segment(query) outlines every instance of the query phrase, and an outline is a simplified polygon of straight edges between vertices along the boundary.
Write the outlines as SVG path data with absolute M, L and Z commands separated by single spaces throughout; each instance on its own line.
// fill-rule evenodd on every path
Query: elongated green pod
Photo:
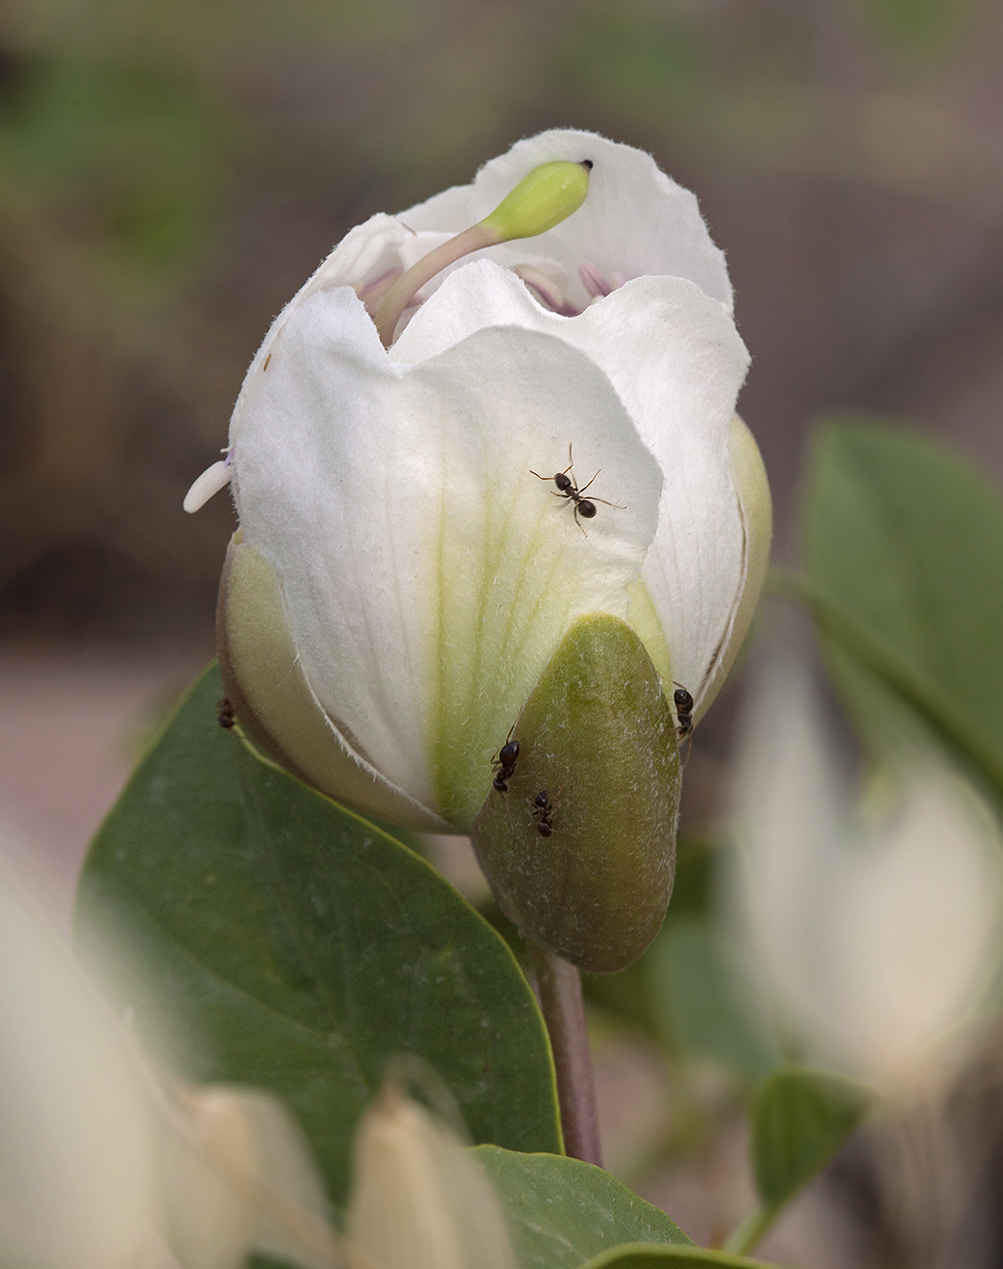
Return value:
M 595 972 L 614 972 L 637 960 L 659 929 L 671 895 L 675 864 L 675 839 L 681 780 L 674 721 L 658 675 L 638 636 L 624 622 L 604 612 L 585 615 L 572 625 L 533 690 L 508 740 L 518 743 L 518 757 L 501 771 L 503 789 L 491 788 L 471 831 L 474 847 L 497 902 L 524 934 L 579 968 Z

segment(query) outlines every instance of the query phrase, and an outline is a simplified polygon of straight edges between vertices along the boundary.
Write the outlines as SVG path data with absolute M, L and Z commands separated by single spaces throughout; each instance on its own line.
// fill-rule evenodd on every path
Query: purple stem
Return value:
M 580 972 L 576 967 L 530 941 L 538 983 L 540 1003 L 550 1037 L 555 1064 L 562 1127 L 566 1153 L 570 1156 L 602 1167 L 595 1089 L 588 1039 Z

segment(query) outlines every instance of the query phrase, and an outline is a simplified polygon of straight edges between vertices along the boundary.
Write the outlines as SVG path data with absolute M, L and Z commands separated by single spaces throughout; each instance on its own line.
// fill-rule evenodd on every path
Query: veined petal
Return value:
M 662 475 L 606 377 L 587 357 L 557 338 L 524 329 L 482 330 L 411 370 L 391 364 L 359 299 L 346 288 L 306 295 L 273 340 L 268 373 L 261 369 L 253 395 L 238 405 L 240 425 L 233 438 L 234 491 L 245 539 L 267 559 L 280 578 L 301 663 L 312 690 L 352 749 L 397 786 L 462 829 L 472 821 L 490 784 L 491 760 L 568 626 L 581 614 L 599 609 L 625 618 L 632 586 L 655 532 Z M 568 466 L 568 445 L 574 445 L 575 478 L 580 486 L 603 469 L 589 495 L 599 499 L 597 516 L 579 527 L 569 500 L 557 496 L 552 476 Z
M 239 533 L 228 549 L 221 582 L 218 610 L 218 656 L 228 697 L 245 731 L 266 754 L 319 790 L 364 812 L 424 831 L 445 832 L 449 827 L 436 812 L 396 787 L 352 749 L 321 706 L 307 678 L 289 624 L 288 611 L 280 581 L 273 567 Z
M 636 626 L 661 674 L 669 676 L 665 643 L 672 652 L 671 675 L 690 690 L 698 707 L 727 644 L 748 571 L 742 508 L 732 475 L 729 442 L 735 400 L 748 366 L 748 355 L 728 315 L 693 283 L 678 277 L 645 277 L 629 282 L 572 319 L 544 310 L 515 275 L 490 261 L 478 261 L 454 272 L 415 316 L 392 350 L 395 358 L 421 362 L 485 326 L 510 325 L 549 332 L 585 352 L 608 377 L 664 474 L 657 532 L 640 575 L 647 597 L 637 596 L 636 610 L 654 607 L 665 639 L 660 649 L 649 621 Z

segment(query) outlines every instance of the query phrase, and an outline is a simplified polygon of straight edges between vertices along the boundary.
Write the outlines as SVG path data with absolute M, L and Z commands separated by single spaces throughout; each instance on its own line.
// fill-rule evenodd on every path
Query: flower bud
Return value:
M 297 1124 L 285 1106 L 273 1095 L 255 1090 L 220 1086 L 188 1087 L 164 1087 L 161 1100 L 170 1126 L 163 1143 L 163 1193 L 171 1246 L 185 1269 L 239 1269 L 252 1249 L 310 1269 L 330 1269 L 341 1262 L 337 1254 L 337 1237 L 328 1222 L 327 1200 L 320 1174 Z
M 518 1269 L 499 1202 L 477 1161 L 448 1128 L 404 1094 L 396 1083 L 389 1080 L 362 1120 L 355 1139 L 353 1185 L 347 1216 L 348 1262 L 350 1269 L 499 1269 Z
M 529 139 L 483 168 L 472 185 L 444 192 L 398 217 L 378 216 L 350 232 L 274 323 L 248 372 L 232 418 L 227 459 L 192 489 L 189 507 L 229 479 L 242 524 L 228 555 L 219 607 L 220 658 L 236 717 L 267 752 L 328 794 L 382 818 L 431 831 L 466 832 L 481 815 L 481 855 L 508 876 L 517 836 L 537 847 L 538 822 L 513 813 L 512 841 L 500 822 L 493 760 L 515 726 L 542 744 L 561 721 L 546 702 L 570 672 L 559 650 L 580 619 L 609 618 L 594 665 L 626 663 L 624 683 L 657 685 L 663 705 L 632 722 L 622 701 L 588 711 L 588 727 L 601 741 L 586 781 L 571 772 L 572 752 L 519 769 L 539 777 L 531 799 L 544 791 L 576 816 L 570 835 L 548 839 L 558 855 L 575 841 L 601 872 L 599 838 L 619 833 L 606 883 L 613 912 L 624 912 L 620 875 L 628 869 L 627 826 L 652 796 L 651 763 L 672 790 L 664 753 L 623 776 L 611 719 L 623 727 L 620 749 L 672 745 L 673 692 L 686 690 L 698 722 L 722 682 L 748 627 L 763 578 L 770 535 L 770 500 L 758 449 L 733 409 L 749 361 L 731 316 L 731 285 L 693 199 L 640 152 L 585 132 L 554 131 Z M 677 793 L 657 796 L 656 830 L 629 902 L 658 874 L 636 931 L 618 939 L 641 947 L 667 893 L 664 841 Z M 571 955 L 578 936 L 548 925 L 540 940 Z M 506 879 L 507 902 L 529 923 L 528 908 Z M 633 634 L 635 651 L 621 649 L 620 625 Z M 584 786 L 613 779 L 608 795 Z

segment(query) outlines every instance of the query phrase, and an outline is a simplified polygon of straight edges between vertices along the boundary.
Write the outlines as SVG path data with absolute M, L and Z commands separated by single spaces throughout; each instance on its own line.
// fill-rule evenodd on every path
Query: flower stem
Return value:
M 555 1062 L 559 1103 L 566 1154 L 601 1167 L 601 1156 L 595 1090 L 589 1047 L 580 972 L 576 967 L 530 941 L 537 979 L 541 1007 L 550 1037 Z
M 739 1255 L 748 1255 L 761 1240 L 779 1213 L 777 1208 L 760 1208 L 744 1220 L 729 1237 L 724 1246 L 724 1252 Z

